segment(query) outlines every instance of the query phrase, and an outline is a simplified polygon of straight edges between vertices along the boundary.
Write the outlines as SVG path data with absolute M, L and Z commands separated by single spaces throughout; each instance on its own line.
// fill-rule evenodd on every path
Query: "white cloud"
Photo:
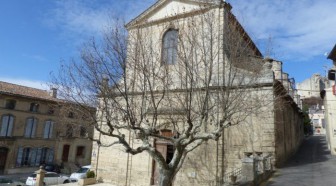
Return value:
M 156 1 L 154 0 L 132 0 L 112 1 L 92 0 L 88 1 L 80 0 L 75 1 L 73 0 L 60 0 L 56 1 L 55 5 L 47 14 L 44 21 L 47 25 L 55 29 L 60 29 L 64 37 L 65 36 L 70 37 L 70 36 L 78 38 L 78 37 L 99 36 L 105 28 L 112 24 L 113 19 L 118 18 L 128 21 L 133 18 L 150 5 Z
M 283 60 L 291 60 L 295 58 L 298 61 L 308 60 L 314 57 L 322 55 L 333 47 L 336 40 L 336 15 L 333 10 L 336 5 L 336 0 L 301 0 L 297 1 L 287 0 L 278 0 L 274 1 L 266 0 L 255 0 L 251 1 L 243 0 L 228 0 L 233 6 L 234 13 L 256 43 L 263 53 L 266 50 L 264 46 L 268 44 L 268 37 L 272 38 L 273 50 L 274 56 L 283 58 Z M 155 0 L 100 1 L 96 0 L 87 1 L 81 0 L 61 0 L 56 2 L 52 10 L 49 12 L 46 20 L 49 25 L 59 30 L 63 37 L 70 42 L 75 42 L 79 44 L 84 40 L 91 36 L 100 36 L 104 28 L 111 24 L 112 17 L 116 17 L 123 18 L 127 21 L 134 18 L 152 4 L 156 2 Z
M 123 20 L 127 22 L 139 14 L 156 1 L 157 0 L 78 0 L 58 0 L 56 1 L 51 1 L 51 5 L 49 9 L 45 10 L 45 13 L 41 20 L 43 25 L 47 27 L 52 31 L 57 33 L 55 39 L 60 41 L 65 49 L 66 47 L 70 56 L 78 56 L 78 50 L 82 48 L 83 44 L 93 38 L 99 41 L 109 28 L 113 25 L 116 18 Z
M 252 1 L 240 0 L 232 0 L 228 1 L 233 5 L 233 11 L 244 27 L 255 41 L 262 42 L 260 45 L 264 46 L 270 36 L 272 37 L 274 50 L 273 52 L 281 55 L 284 59 L 301 61 L 305 61 L 313 58 L 317 56 L 322 56 L 326 51 L 331 50 L 336 41 L 336 15 L 334 9 L 336 6 L 336 1 L 332 0 L 325 0 L 321 1 L 317 0 L 299 0 L 301 1 L 283 0 L 272 1 L 266 0 L 256 0 Z
M 19 85 L 35 88 L 44 90 L 48 90 L 49 88 L 49 87 L 46 82 L 38 81 L 34 80 L 22 79 L 16 78 L 0 77 L 0 81 L 6 82 Z
M 55 6 L 47 15 L 45 21 L 48 25 L 56 29 L 60 29 L 61 32 L 70 33 L 78 35 L 94 35 L 99 34 L 103 27 L 107 25 L 109 10 L 107 7 L 98 7 L 94 8 L 92 1 L 87 1 L 87 4 L 83 1 L 56 1 Z

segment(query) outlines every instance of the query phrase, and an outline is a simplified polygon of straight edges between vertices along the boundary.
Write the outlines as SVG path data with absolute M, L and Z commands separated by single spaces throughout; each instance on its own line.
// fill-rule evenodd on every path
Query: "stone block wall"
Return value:
M 92 157 L 92 168 L 97 174 L 97 178 L 105 182 L 110 183 L 117 185 L 127 185 L 146 186 L 150 184 L 151 174 L 152 160 L 147 153 L 143 153 L 136 155 L 127 154 L 122 146 L 103 147 L 99 147 L 95 142 L 93 146 Z M 104 144 L 112 143 L 115 140 L 109 137 L 101 136 L 101 139 Z M 126 140 L 130 137 L 130 139 L 135 146 L 138 140 L 132 136 L 126 136 Z M 95 132 L 95 136 L 99 135 L 99 133 Z
M 278 95 L 278 96 L 274 110 L 275 110 L 275 121 L 274 125 L 275 129 L 275 149 L 276 166 L 280 166 L 289 158 L 294 154 L 299 147 L 302 141 L 304 136 L 303 129 L 303 116 L 300 112 L 300 110 L 296 104 L 295 104 L 290 96 L 286 95 Z

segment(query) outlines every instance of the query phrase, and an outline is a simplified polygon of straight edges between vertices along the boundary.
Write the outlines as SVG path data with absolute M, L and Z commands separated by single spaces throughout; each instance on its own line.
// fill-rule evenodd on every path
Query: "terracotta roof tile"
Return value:
M 51 101 L 55 101 L 59 100 L 57 98 L 53 98 L 51 94 L 48 91 L 34 88 L 18 85 L 0 81 L 0 94 L 3 94 L 12 95 L 25 97 L 32 98 L 47 100 Z

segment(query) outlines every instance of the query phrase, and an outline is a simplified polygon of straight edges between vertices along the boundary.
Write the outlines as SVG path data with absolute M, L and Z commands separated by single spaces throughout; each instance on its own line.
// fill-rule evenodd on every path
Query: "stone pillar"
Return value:
M 283 76 L 282 82 L 284 87 L 287 91 L 289 94 L 289 87 L 290 85 L 288 77 L 288 73 L 282 73 L 282 78 Z
M 265 169 L 265 160 L 263 156 L 263 153 L 261 152 L 256 152 L 256 157 L 254 158 L 256 165 L 256 171 L 259 175 L 260 174 L 264 173 Z
M 251 155 L 249 154 L 248 153 L 242 161 L 242 177 L 244 182 L 253 182 L 256 177 L 256 166 L 255 161 L 253 157 L 252 152 Z
M 270 152 L 269 154 L 265 156 L 265 171 L 267 171 L 272 172 L 273 170 L 272 155 Z
M 44 177 L 46 172 L 43 167 L 44 166 L 40 166 L 40 168 L 37 172 L 36 170 L 36 181 L 35 185 L 38 186 L 43 186 L 44 184 Z
M 259 78 L 259 83 L 273 83 L 274 79 L 274 74 L 272 70 L 272 63 L 269 61 L 264 61 L 264 62 L 261 72 L 259 73 L 263 75 Z
M 273 69 L 275 79 L 281 81 L 281 83 L 283 78 L 282 75 L 283 71 L 282 70 L 282 62 L 280 61 L 274 60 L 269 58 L 265 58 L 264 60 L 269 61 L 272 63 L 272 71 Z

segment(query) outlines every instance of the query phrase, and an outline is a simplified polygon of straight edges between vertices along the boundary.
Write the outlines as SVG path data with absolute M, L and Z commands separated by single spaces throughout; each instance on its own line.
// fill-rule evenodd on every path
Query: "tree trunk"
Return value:
M 174 171 L 170 170 L 159 169 L 161 170 L 159 170 L 160 174 L 160 178 L 159 185 L 162 186 L 172 186 L 173 181 L 174 177 Z

